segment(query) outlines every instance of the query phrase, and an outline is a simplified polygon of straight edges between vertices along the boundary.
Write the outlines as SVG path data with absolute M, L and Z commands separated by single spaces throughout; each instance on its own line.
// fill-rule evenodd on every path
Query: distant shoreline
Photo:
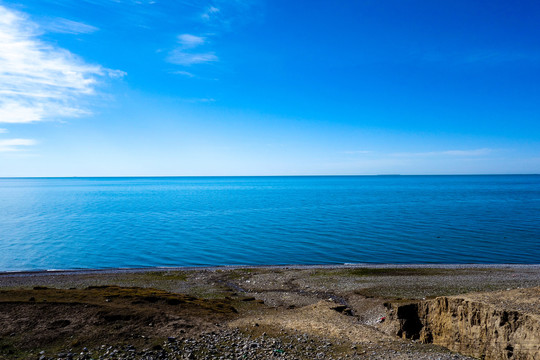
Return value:
M 354 264 L 170 267 L 62 270 L 0 273 L 0 303 L 3 315 L 0 325 L 4 330 L 0 358 L 34 358 L 43 355 L 43 360 L 63 359 L 71 352 L 73 359 L 108 357 L 113 353 L 127 359 L 147 357 L 159 358 L 163 352 L 176 355 L 203 354 L 194 358 L 216 359 L 208 354 L 230 358 L 233 352 L 252 359 L 274 358 L 276 353 L 283 359 L 301 358 L 350 359 L 418 359 L 472 360 L 470 350 L 452 348 L 454 337 L 446 346 L 453 351 L 462 351 L 463 355 L 458 355 L 429 341 L 413 342 L 402 338 L 402 322 L 394 316 L 402 306 L 413 309 L 412 315 L 428 329 L 436 325 L 439 318 L 430 320 L 419 310 L 428 307 L 436 314 L 448 314 L 435 307 L 437 298 L 444 297 L 453 308 L 471 309 L 492 324 L 500 324 L 501 314 L 518 314 L 507 317 L 514 322 L 503 327 L 508 330 L 516 328 L 519 319 L 533 319 L 538 313 L 538 302 L 534 300 L 540 292 L 540 264 Z M 523 339 L 514 337 L 509 344 L 517 349 L 525 349 Z M 527 336 L 536 336 L 535 323 L 529 322 Z M 457 334 L 454 330 L 444 334 Z
M 448 269 L 446 270 L 458 269 L 540 269 L 540 264 L 443 264 L 384 264 L 356 263 L 354 264 L 319 264 L 305 265 L 301 264 L 279 265 L 232 265 L 210 266 L 191 266 L 169 267 L 120 268 L 88 269 L 29 270 L 17 271 L 0 271 L 0 277 L 19 276 L 67 275 L 102 274 L 132 274 L 149 272 L 170 271 L 208 271 L 227 270 L 250 269 L 270 269 L 268 270 L 293 269 L 299 270 L 306 269 L 353 269 L 357 268 L 378 269 Z
M 380 177 L 424 177 L 428 176 L 433 177 L 444 177 L 461 176 L 465 177 L 484 176 L 540 176 L 540 174 L 534 173 L 524 173 L 498 174 L 493 174 L 361 174 L 349 175 L 329 174 L 315 175 L 311 174 L 303 175 L 152 175 L 100 176 L 0 176 L 0 180 L 5 179 L 131 179 L 176 178 L 268 178 L 285 177 L 289 178 L 296 177 Z

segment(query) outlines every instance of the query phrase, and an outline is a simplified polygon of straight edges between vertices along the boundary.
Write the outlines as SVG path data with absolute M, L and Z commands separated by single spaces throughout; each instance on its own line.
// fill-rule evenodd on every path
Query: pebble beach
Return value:
M 379 265 L 351 264 L 331 266 L 291 266 L 131 269 L 6 273 L 0 274 L 0 304 L 1 310 L 0 359 L 263 359 L 272 358 L 295 359 L 470 359 L 465 355 L 453 352 L 443 347 L 398 337 L 385 322 L 388 302 L 421 301 L 438 297 L 472 293 L 498 293 L 540 286 L 540 265 Z M 532 301 L 524 311 L 538 310 L 539 304 Z

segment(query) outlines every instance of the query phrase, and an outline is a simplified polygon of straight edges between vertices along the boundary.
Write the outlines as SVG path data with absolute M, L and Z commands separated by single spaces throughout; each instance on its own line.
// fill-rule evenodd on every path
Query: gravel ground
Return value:
M 233 287 L 240 292 L 284 292 L 288 290 L 298 297 L 294 300 L 301 302 L 307 293 L 316 293 L 332 292 L 341 294 L 353 292 L 369 296 L 413 298 L 420 299 L 433 296 L 462 294 L 468 292 L 502 290 L 540 286 L 540 265 L 516 265 L 494 264 L 468 265 L 459 264 L 451 265 L 388 265 L 353 264 L 349 265 L 311 265 L 248 267 L 222 267 L 135 269 L 17 272 L 0 273 L 0 288 L 29 288 L 42 285 L 60 288 L 80 287 L 113 284 L 121 286 L 133 286 L 152 287 L 180 293 L 194 293 L 208 291 L 214 293 L 224 286 Z
M 443 348 L 398 339 L 382 340 L 382 333 L 378 333 L 378 322 L 385 313 L 383 303 L 388 300 L 431 298 L 435 296 L 514 289 L 530 288 L 540 285 L 540 265 L 356 265 L 185 268 L 6 273 L 0 273 L 0 289 L 31 289 L 37 286 L 65 289 L 75 288 L 80 289 L 90 286 L 115 285 L 127 287 L 155 288 L 205 299 L 229 299 L 238 310 L 237 320 L 265 317 L 266 325 L 257 328 L 253 322 L 246 321 L 244 326 L 233 326 L 223 323 L 208 333 L 208 325 L 191 328 L 190 334 L 170 333 L 171 339 L 155 336 L 155 344 L 135 347 L 128 337 L 123 341 L 99 346 L 87 344 L 87 350 L 82 345 L 75 348 L 35 348 L 24 353 L 30 357 L 17 357 L 37 360 L 68 359 L 238 359 L 410 359 L 428 360 L 471 359 L 451 352 Z M 373 329 L 373 338 L 356 342 L 345 336 L 331 336 L 319 331 L 313 331 L 311 325 L 295 329 L 292 317 L 321 302 L 325 301 L 345 306 L 351 312 L 345 319 Z M 7 340 L 0 335 L 0 359 L 13 359 L 9 355 L 4 358 L 1 353 L 2 341 Z M 274 313 L 279 315 L 271 322 Z
M 101 360 L 114 359 L 118 360 L 125 359 L 163 360 L 176 359 L 284 359 L 288 360 L 301 359 L 326 359 L 330 360 L 347 359 L 359 359 L 434 360 L 466 360 L 471 358 L 452 353 L 444 349 L 433 346 L 422 346 L 412 343 L 405 343 L 386 345 L 373 345 L 361 346 L 341 343 L 322 338 L 314 339 L 306 334 L 282 334 L 278 337 L 269 336 L 264 333 L 257 337 L 252 337 L 237 329 L 206 333 L 195 339 L 191 338 L 170 338 L 161 344 L 157 344 L 151 349 L 138 349 L 131 345 L 119 346 L 103 345 L 94 349 L 85 349 L 79 353 L 63 352 L 51 356 L 44 353 L 39 355 L 39 360 L 84 360 L 97 359 Z

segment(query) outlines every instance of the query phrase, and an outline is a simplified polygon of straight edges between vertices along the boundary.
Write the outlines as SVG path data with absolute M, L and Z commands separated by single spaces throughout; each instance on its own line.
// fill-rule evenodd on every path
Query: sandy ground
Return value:
M 469 359 L 442 348 L 399 339 L 382 332 L 385 302 L 481 292 L 485 298 L 493 291 L 517 291 L 540 286 L 540 266 L 480 265 L 401 266 L 383 265 L 351 265 L 347 266 L 301 266 L 200 268 L 6 273 L 0 275 L 0 359 L 56 359 L 60 358 L 99 359 L 198 359 L 239 359 L 243 358 L 330 359 Z M 538 311 L 538 302 L 532 301 L 516 305 Z M 501 306 L 511 306 L 501 299 Z

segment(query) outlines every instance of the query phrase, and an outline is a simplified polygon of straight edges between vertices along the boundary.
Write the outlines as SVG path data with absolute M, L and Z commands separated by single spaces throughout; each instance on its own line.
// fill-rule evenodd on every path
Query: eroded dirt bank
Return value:
M 521 350 L 513 338 L 525 325 L 513 329 L 510 321 L 515 311 L 532 316 L 530 308 L 538 310 L 540 301 L 537 296 L 529 302 L 513 303 L 514 308 L 501 295 L 501 290 L 526 294 L 522 288 L 540 287 L 540 266 L 425 267 L 403 266 L 334 266 L 329 267 L 290 267 L 187 269 L 171 269 L 136 271 L 107 271 L 13 274 L 0 274 L 0 359 L 266 359 L 270 358 L 299 359 L 406 359 L 432 360 L 470 359 L 472 345 L 460 338 L 460 347 L 451 347 L 451 335 L 445 343 L 441 334 L 458 333 L 461 323 L 480 322 L 494 311 L 507 311 L 508 324 L 487 329 L 496 329 L 502 347 L 516 359 Z M 415 302 L 418 323 L 427 322 L 416 333 L 425 340 L 431 337 L 431 343 L 411 340 L 409 335 L 398 337 L 399 323 L 386 318 L 385 303 L 403 304 Z M 478 295 L 466 295 L 467 303 L 485 303 L 485 298 L 492 296 L 490 305 L 476 315 L 471 315 L 463 304 L 465 298 L 459 294 L 483 291 L 483 298 Z M 449 316 L 442 310 L 446 302 L 441 303 L 440 317 L 428 318 L 436 313 L 433 306 L 442 295 L 448 302 Z M 531 323 L 520 315 L 520 324 Z
M 447 297 L 439 297 L 435 299 L 410 303 L 389 303 L 387 331 L 404 338 L 417 339 L 423 343 L 431 343 L 443 346 L 451 350 L 486 360 L 499 359 L 540 360 L 540 287 L 521 289 L 484 293 L 476 293 Z

